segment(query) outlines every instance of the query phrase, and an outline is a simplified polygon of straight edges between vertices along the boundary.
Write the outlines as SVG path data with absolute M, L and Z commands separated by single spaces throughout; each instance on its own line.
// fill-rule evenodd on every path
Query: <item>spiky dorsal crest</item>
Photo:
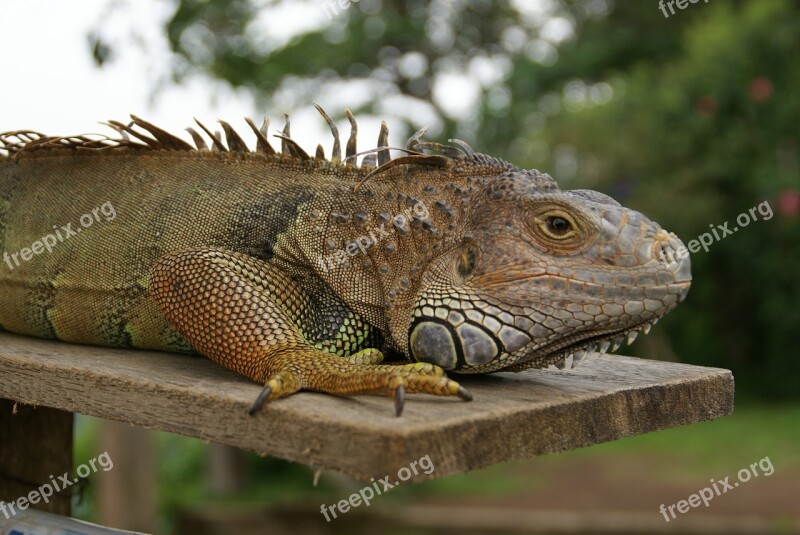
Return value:
M 194 145 L 132 114 L 129 123 L 111 120 L 104 124 L 118 132 L 118 137 L 95 134 L 72 136 L 49 136 L 33 131 L 13 131 L 0 134 L 0 160 L 24 156 L 34 152 L 57 150 L 101 151 L 115 149 L 138 151 L 156 150 L 177 151 L 213 151 L 239 153 L 253 152 L 273 156 L 278 154 L 268 141 L 269 119 L 265 118 L 260 128 L 249 118 L 244 119 L 257 138 L 254 152 L 228 122 L 218 121 L 225 136 L 218 131 L 213 132 L 195 118 L 198 128 L 210 139 L 210 145 L 195 128 L 187 128 Z M 326 159 L 324 149 L 319 145 L 313 158 L 291 138 L 289 116 L 285 115 L 285 125 L 282 131 L 273 135 L 281 140 L 281 153 L 302 160 L 323 160 L 331 163 L 353 166 L 370 171 L 355 188 L 357 189 L 367 180 L 400 165 L 445 167 L 452 162 L 474 163 L 512 169 L 508 163 L 484 154 L 477 153 L 464 141 L 451 139 L 452 146 L 422 141 L 427 128 L 417 131 L 408 141 L 405 148 L 388 147 L 388 126 L 382 121 L 376 148 L 358 153 L 356 140 L 359 126 L 350 110 L 344 109 L 351 128 L 343 159 L 338 129 L 330 117 L 319 105 L 315 106 L 329 126 L 334 140 L 330 159 Z M 405 152 L 405 156 L 391 158 L 391 150 Z M 437 154 L 428 154 L 423 151 L 430 151 Z M 362 156 L 360 167 L 357 161 Z

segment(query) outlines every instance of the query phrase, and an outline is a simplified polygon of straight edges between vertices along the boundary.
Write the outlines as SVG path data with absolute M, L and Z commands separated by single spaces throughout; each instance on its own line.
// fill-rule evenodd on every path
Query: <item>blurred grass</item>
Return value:
M 737 407 L 731 417 L 629 438 L 567 453 L 565 456 L 619 456 L 634 452 L 647 454 L 677 456 L 682 462 L 672 468 L 671 477 L 692 478 L 712 472 L 723 472 L 736 470 L 768 455 L 777 469 L 800 469 L 800 425 L 800 404 L 756 404 Z

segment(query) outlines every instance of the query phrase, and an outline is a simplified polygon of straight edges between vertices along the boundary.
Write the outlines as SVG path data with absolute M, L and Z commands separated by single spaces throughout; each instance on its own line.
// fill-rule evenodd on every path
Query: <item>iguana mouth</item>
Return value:
M 604 354 L 609 351 L 616 351 L 625 341 L 629 345 L 633 343 L 640 332 L 648 334 L 653 326 L 659 321 L 660 316 L 651 320 L 626 328 L 607 331 L 601 334 L 593 333 L 585 333 L 589 336 L 561 347 L 551 348 L 545 348 L 548 353 L 546 357 L 547 363 L 543 368 L 553 366 L 558 369 L 569 369 L 575 367 L 592 353 L 599 353 Z M 563 340 L 559 343 L 567 342 L 569 340 Z

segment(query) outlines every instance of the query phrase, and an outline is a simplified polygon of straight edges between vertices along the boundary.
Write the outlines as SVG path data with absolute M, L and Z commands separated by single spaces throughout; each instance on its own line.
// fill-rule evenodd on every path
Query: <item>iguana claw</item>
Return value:
M 253 416 L 261 408 L 268 399 L 272 391 L 272 387 L 270 385 L 266 385 L 256 399 L 248 411 L 249 416 Z
M 403 411 L 405 399 L 405 388 L 404 384 L 399 384 L 395 389 L 393 394 L 396 414 L 397 417 L 401 416 Z

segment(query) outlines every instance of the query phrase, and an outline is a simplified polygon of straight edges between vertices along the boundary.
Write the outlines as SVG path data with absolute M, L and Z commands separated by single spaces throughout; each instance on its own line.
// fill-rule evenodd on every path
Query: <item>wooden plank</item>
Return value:
M 245 413 L 261 387 L 203 358 L 152 352 L 120 350 L 66 344 L 0 333 L 0 397 L 107 418 L 213 441 L 345 473 L 363 479 L 384 477 L 427 455 L 435 468 L 429 475 L 420 471 L 415 480 L 436 478 L 507 461 L 594 444 L 627 436 L 730 415 L 733 409 L 733 376 L 727 370 L 617 356 L 594 355 L 572 371 L 541 370 L 459 378 L 474 395 L 474 402 L 408 395 L 404 416 L 395 418 L 390 400 L 375 395 L 343 399 L 307 391 L 272 403 L 253 418 Z
M 0 399 L 0 502 L 6 502 L 6 509 L 0 514 L 0 518 L 22 512 L 16 500 L 31 497 L 36 503 L 23 502 L 22 506 L 63 515 L 70 515 L 72 487 L 56 493 L 50 488 L 51 496 L 44 498 L 38 493 L 39 486 L 51 483 L 51 477 L 57 480 L 59 476 L 72 471 L 73 413 L 46 407 L 33 407 L 5 399 Z M 10 376 L 0 372 L 3 384 L 15 380 Z

